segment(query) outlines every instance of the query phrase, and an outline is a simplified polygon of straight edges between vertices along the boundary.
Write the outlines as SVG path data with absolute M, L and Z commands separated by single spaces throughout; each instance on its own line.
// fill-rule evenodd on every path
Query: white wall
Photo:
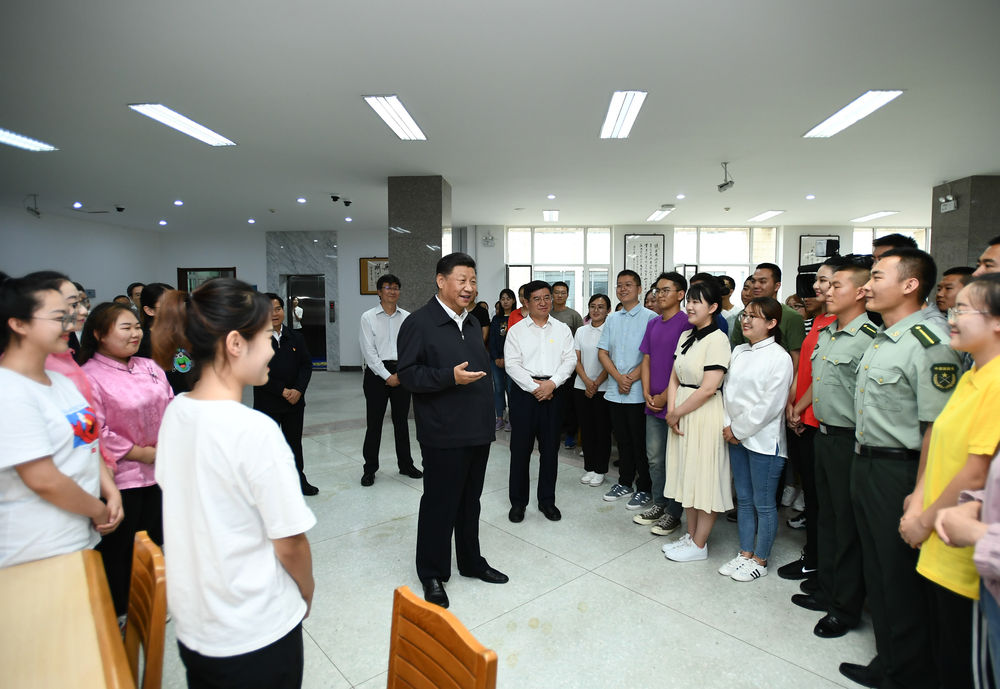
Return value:
M 340 366 L 361 366 L 362 360 L 359 339 L 359 325 L 361 313 L 379 304 L 377 295 L 360 295 L 360 257 L 388 257 L 388 237 L 386 228 L 372 229 L 352 226 L 350 230 L 338 229 L 338 284 L 339 302 L 337 306 L 337 324 L 340 329 Z
M 267 289 L 265 236 L 261 230 L 225 230 L 208 233 L 194 233 L 172 232 L 160 235 L 158 257 L 155 267 L 155 274 L 145 281 L 157 280 L 177 286 L 177 267 L 193 268 L 236 267 L 236 278 L 258 287 L 262 291 Z

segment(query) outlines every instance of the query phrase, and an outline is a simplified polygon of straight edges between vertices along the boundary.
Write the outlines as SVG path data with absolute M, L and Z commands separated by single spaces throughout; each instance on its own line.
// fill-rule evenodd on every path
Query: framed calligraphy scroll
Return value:
M 664 269 L 665 236 L 661 234 L 646 235 L 633 234 L 625 236 L 624 267 L 638 273 L 641 279 L 643 292 L 654 284 L 656 279 Z
M 360 275 L 360 294 L 365 295 L 372 295 L 377 294 L 377 281 L 384 274 L 389 272 L 388 258 L 372 257 L 362 257 L 360 261 L 359 271 Z

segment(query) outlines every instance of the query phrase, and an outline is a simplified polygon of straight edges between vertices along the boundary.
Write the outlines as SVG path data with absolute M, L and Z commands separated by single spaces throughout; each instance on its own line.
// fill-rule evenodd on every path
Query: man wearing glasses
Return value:
M 532 449 L 537 439 L 540 458 L 537 497 L 539 510 L 551 521 L 558 521 L 562 516 L 555 504 L 555 493 L 561 418 L 561 400 L 555 393 L 575 370 L 576 360 L 573 336 L 568 326 L 550 316 L 552 291 L 547 282 L 536 280 L 526 285 L 528 316 L 508 330 L 504 347 L 505 370 L 512 381 L 510 408 L 511 421 L 509 497 L 511 505 L 508 518 L 515 523 L 522 522 L 529 497 L 529 466 Z
M 363 446 L 364 467 L 361 486 L 373 486 L 375 472 L 379 469 L 379 453 L 386 406 L 390 404 L 398 469 L 400 473 L 415 479 L 422 479 L 423 473 L 415 467 L 410 450 L 408 419 L 411 398 L 408 390 L 401 385 L 397 372 L 397 338 L 401 324 L 411 314 L 397 305 L 401 290 L 400 279 L 389 273 L 378 278 L 377 287 L 380 304 L 362 314 L 360 326 L 360 344 L 365 363 L 363 386 L 366 403 L 367 429 Z

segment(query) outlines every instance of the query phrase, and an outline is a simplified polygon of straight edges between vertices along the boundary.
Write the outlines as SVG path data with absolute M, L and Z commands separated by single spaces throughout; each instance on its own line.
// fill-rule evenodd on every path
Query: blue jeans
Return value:
M 505 393 L 509 395 L 511 382 L 504 369 L 497 366 L 495 362 L 491 362 L 493 380 L 494 400 L 495 409 L 497 418 L 503 417 L 506 406 Z
M 749 552 L 766 561 L 770 554 L 778 528 L 778 519 L 776 503 L 776 491 L 786 459 L 775 455 L 767 455 L 748 450 L 741 444 L 729 444 L 730 463 L 738 502 L 738 532 L 741 551 Z
M 678 501 L 664 496 L 666 461 L 666 443 L 668 428 L 664 420 L 651 415 L 646 415 L 646 431 L 645 438 L 646 452 L 652 485 L 651 489 L 653 504 L 663 506 L 667 513 L 679 519 L 683 511 L 682 505 Z
M 988 650 L 989 662 L 992 667 L 994 677 L 1000 679 L 1000 606 L 986 586 L 981 582 L 980 598 L 979 603 L 981 614 L 985 617 L 987 624 Z

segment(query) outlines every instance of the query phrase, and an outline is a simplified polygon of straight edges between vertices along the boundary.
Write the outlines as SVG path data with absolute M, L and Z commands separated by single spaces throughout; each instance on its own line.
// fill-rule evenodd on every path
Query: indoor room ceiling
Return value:
M 928 2 L 923 0 L 720 0 L 710 3 L 670 0 L 606 4 L 564 0 L 488 3 L 449 0 L 338 2 L 302 1 L 174 2 L 6 0 L 0 29 L 0 127 L 55 145 L 59 151 L 35 154 L 0 145 L 0 205 L 20 207 L 34 193 L 41 211 L 160 232 L 344 229 L 348 214 L 361 231 L 385 232 L 388 175 L 443 175 L 453 187 L 453 225 L 542 225 L 541 210 L 560 209 L 560 225 L 640 224 L 663 203 L 677 204 L 665 224 L 738 224 L 767 209 L 787 211 L 769 224 L 848 225 L 851 219 L 879 210 L 901 211 L 876 225 L 905 227 L 930 225 L 931 187 L 945 180 L 1000 172 L 999 1 Z M 904 89 L 903 96 L 831 139 L 804 139 L 802 134 L 868 89 Z M 127 103 L 162 102 L 237 142 L 236 147 L 212 148 L 128 110 Z M 613 90 L 642 89 L 649 94 L 627 141 L 597 138 Z M 401 142 L 361 99 L 363 95 L 397 93 L 428 138 L 421 142 Z M 736 186 L 721 195 L 722 161 L 727 161 Z M 331 192 L 352 199 L 351 208 L 330 202 Z

